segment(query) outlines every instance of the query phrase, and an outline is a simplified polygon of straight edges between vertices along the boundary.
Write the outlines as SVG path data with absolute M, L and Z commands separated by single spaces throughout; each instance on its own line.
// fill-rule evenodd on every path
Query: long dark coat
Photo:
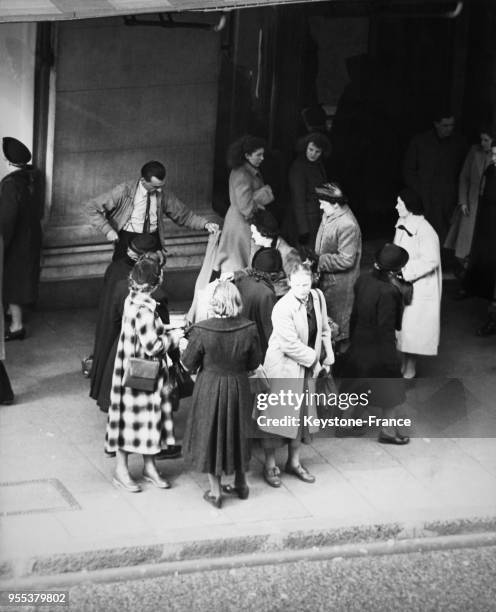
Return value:
M 458 178 L 465 152 L 464 140 L 455 132 L 449 138 L 439 139 L 434 129 L 425 132 L 414 136 L 409 145 L 406 153 L 403 170 L 403 175 L 406 185 L 416 191 L 422 199 L 425 217 L 437 232 L 441 244 L 444 244 L 453 212 L 457 204 Z
M 113 367 L 117 349 L 117 341 L 120 331 L 125 298 L 129 294 L 128 283 L 128 276 L 136 262 L 127 256 L 125 258 L 114 261 L 109 265 L 105 273 L 96 324 L 93 353 L 93 362 L 90 377 L 91 381 L 90 396 L 103 411 L 107 411 L 110 403 L 110 392 Z M 151 295 L 157 302 L 156 312 L 164 324 L 169 323 L 169 317 L 165 287 L 161 286 Z
M 470 294 L 492 300 L 496 298 L 496 251 L 495 247 L 496 237 L 496 166 L 492 163 L 485 172 L 483 179 L 483 188 L 479 202 L 477 219 L 473 239 L 470 268 L 465 283 L 465 287 Z
M 200 369 L 195 385 L 190 412 L 188 416 L 183 442 L 185 463 L 197 471 L 218 475 L 247 470 L 250 457 L 250 441 L 247 436 L 250 430 L 253 398 L 250 390 L 247 372 L 256 369 L 261 361 L 260 347 L 256 325 L 243 317 L 208 319 L 197 324 L 192 329 L 188 346 L 181 360 L 190 372 Z
M 296 230 L 297 235 L 290 238 L 294 239 L 303 234 L 309 234 L 309 240 L 308 244 L 313 248 L 321 220 L 320 204 L 314 188 L 326 182 L 327 178 L 326 172 L 323 164 L 320 159 L 315 162 L 310 162 L 306 157 L 305 153 L 301 153 L 295 160 L 290 167 L 289 178 L 291 209 L 292 216 L 294 223 L 293 229 Z
M 0 183 L 0 231 L 4 239 L 4 263 L 3 296 L 4 303 L 26 305 L 34 303 L 37 298 L 40 267 L 41 235 L 40 184 L 38 171 L 29 166 L 27 168 L 18 170 L 4 177 Z
M 262 361 L 265 356 L 267 349 L 270 336 L 272 332 L 272 322 L 271 318 L 272 310 L 277 300 L 273 285 L 264 279 L 252 273 L 239 279 L 236 284 L 241 296 L 243 304 L 243 316 L 252 321 L 255 322 L 259 336 L 262 356 Z
M 344 357 L 344 362 L 339 374 L 344 380 L 340 392 L 367 392 L 370 388 L 369 404 L 387 408 L 402 404 L 405 398 L 404 384 L 401 373 L 401 364 L 396 345 L 396 330 L 401 329 L 402 309 L 402 299 L 399 290 L 374 272 L 361 274 L 355 285 L 355 297 L 351 325 L 351 344 Z M 376 379 L 389 379 L 382 381 Z

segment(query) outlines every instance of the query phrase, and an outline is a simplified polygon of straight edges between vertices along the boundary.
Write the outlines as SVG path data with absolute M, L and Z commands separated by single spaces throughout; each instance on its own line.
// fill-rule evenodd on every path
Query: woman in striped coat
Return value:
M 141 453 L 144 459 L 143 479 L 160 488 L 169 488 L 170 484 L 157 473 L 154 457 L 162 449 L 175 443 L 173 432 L 172 409 L 169 399 L 170 387 L 167 380 L 166 351 L 171 342 L 176 345 L 183 331 L 175 330 L 168 335 L 156 312 L 156 301 L 149 295 L 160 284 L 162 275 L 159 263 L 145 256 L 135 264 L 130 276 L 130 292 L 125 302 L 123 317 L 113 376 L 105 444 L 105 451 L 110 452 L 117 451 L 117 461 L 113 484 L 130 492 L 138 492 L 142 489 L 130 476 L 127 463 L 129 453 Z M 134 356 L 140 358 L 154 358 L 159 360 L 160 367 L 155 390 L 150 393 L 125 386 L 125 377 L 129 359 Z

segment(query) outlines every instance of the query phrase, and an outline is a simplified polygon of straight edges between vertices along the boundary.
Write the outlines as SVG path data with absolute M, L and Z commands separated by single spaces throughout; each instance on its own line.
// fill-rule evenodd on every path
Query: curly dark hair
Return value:
M 234 169 L 243 165 L 246 161 L 246 156 L 260 149 L 264 149 L 266 146 L 266 141 L 259 137 L 248 135 L 244 135 L 231 144 L 228 150 L 227 157 L 227 164 L 230 169 Z
M 298 139 L 296 146 L 296 151 L 301 154 L 305 154 L 309 143 L 313 143 L 316 147 L 322 150 L 322 157 L 328 157 L 331 152 L 331 144 L 328 138 L 323 134 L 319 132 L 312 132 Z

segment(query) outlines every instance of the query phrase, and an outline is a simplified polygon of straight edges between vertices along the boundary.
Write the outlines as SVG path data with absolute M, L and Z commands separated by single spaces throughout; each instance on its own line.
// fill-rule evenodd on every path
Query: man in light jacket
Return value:
M 90 200 L 86 205 L 87 216 L 92 225 L 103 233 L 109 241 L 115 243 L 113 261 L 125 257 L 130 241 L 139 234 L 158 234 L 162 248 L 165 249 L 166 225 L 167 218 L 172 219 L 176 224 L 198 231 L 205 229 L 211 233 L 218 231 L 218 225 L 192 212 L 165 185 L 166 169 L 159 161 L 149 161 L 141 168 L 141 179 L 120 184 L 110 191 Z

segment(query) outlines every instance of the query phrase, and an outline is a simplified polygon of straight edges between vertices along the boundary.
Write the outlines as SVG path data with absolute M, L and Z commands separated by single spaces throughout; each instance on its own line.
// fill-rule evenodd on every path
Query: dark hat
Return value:
M 328 202 L 333 204 L 337 203 L 342 204 L 347 203 L 347 198 L 345 197 L 341 188 L 338 183 L 325 183 L 315 188 L 315 191 L 319 199 L 324 200 Z
M 268 211 L 263 209 L 258 211 L 254 213 L 249 222 L 254 225 L 262 236 L 269 238 L 274 238 L 278 236 L 280 232 L 279 227 L 277 221 L 273 215 Z
M 270 247 L 261 247 L 255 254 L 252 260 L 252 268 L 256 270 L 268 273 L 276 273 L 282 271 L 282 259 L 278 250 Z
M 129 248 L 133 251 L 139 255 L 146 252 L 155 251 L 160 249 L 160 242 L 158 236 L 144 233 L 146 234 L 140 234 L 134 237 L 129 244 Z
M 375 258 L 375 262 L 378 268 L 387 271 L 400 271 L 406 264 L 408 262 L 409 256 L 408 252 L 403 248 L 391 243 L 386 243 L 383 247 L 376 252 Z
M 15 165 L 26 165 L 31 159 L 31 154 L 28 148 L 20 141 L 12 137 L 4 137 L 2 140 L 2 146 L 4 155 L 9 162 Z
M 159 263 L 152 259 L 144 257 L 136 262 L 131 272 L 131 279 L 136 283 L 140 285 L 145 285 L 155 286 L 159 284 L 161 269 Z

